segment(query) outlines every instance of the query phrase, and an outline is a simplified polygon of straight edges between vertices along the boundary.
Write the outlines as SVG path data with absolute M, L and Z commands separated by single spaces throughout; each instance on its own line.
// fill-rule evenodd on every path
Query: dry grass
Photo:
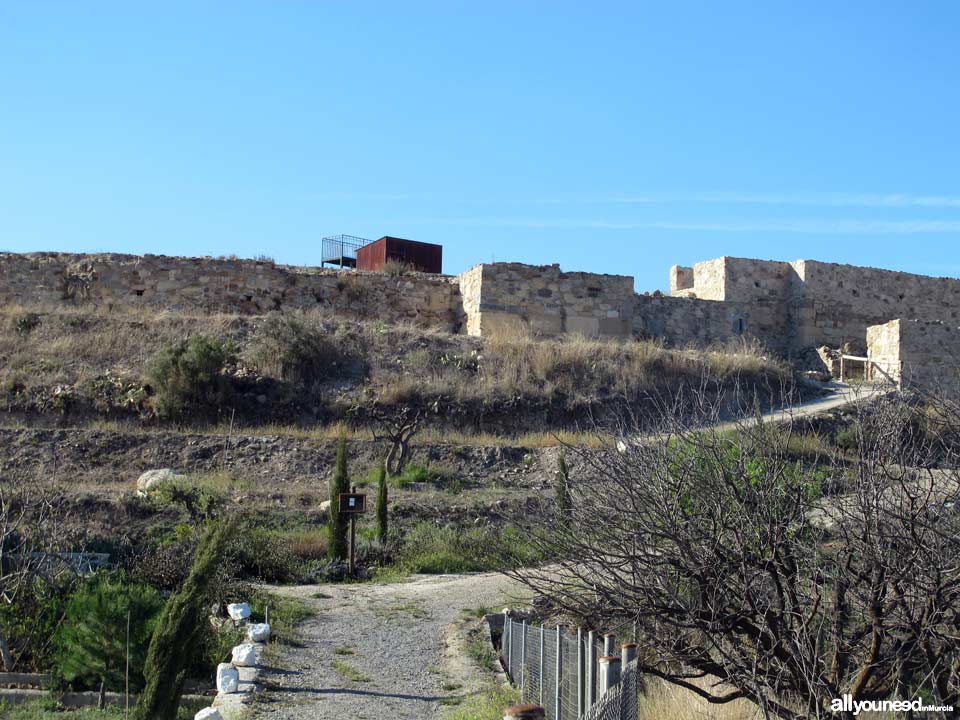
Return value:
M 327 558 L 328 542 L 328 537 L 326 532 L 322 530 L 312 530 L 295 533 L 288 536 L 288 541 L 291 552 L 298 557 L 304 560 L 321 560 Z
M 341 422 L 307 428 L 293 425 L 268 424 L 258 426 L 253 430 L 246 428 L 231 428 L 227 425 L 217 425 L 179 428 L 174 426 L 156 427 L 143 427 L 126 422 L 107 420 L 97 420 L 80 427 L 114 433 L 155 433 L 180 432 L 222 437 L 254 434 L 269 437 L 290 437 L 317 440 L 336 440 L 342 437 L 349 441 L 373 441 L 373 435 L 370 429 L 351 426 Z M 607 436 L 592 432 L 557 431 L 553 432 L 534 432 L 513 436 L 458 431 L 429 428 L 415 436 L 415 444 L 427 444 L 488 447 L 516 447 L 530 449 L 538 449 L 561 446 L 596 448 L 606 446 L 611 439 Z M 30 426 L 24 422 L 12 422 L 1 425 L 7 429 L 22 429 Z
M 736 701 L 723 705 L 712 705 L 694 693 L 663 682 L 653 681 L 641 701 L 639 720 L 758 720 L 762 717 L 755 705 L 745 700 Z
M 704 376 L 732 383 L 734 377 L 750 382 L 777 382 L 789 372 L 757 347 L 742 345 L 707 350 L 667 348 L 657 341 L 611 341 L 572 336 L 545 341 L 520 335 L 481 339 L 403 324 L 334 320 L 326 311 L 295 312 L 296 320 L 315 344 L 349 348 L 350 363 L 332 360 L 314 373 L 328 383 L 316 389 L 325 398 L 335 395 L 345 408 L 360 396 L 372 395 L 387 404 L 441 397 L 443 401 L 478 408 L 521 400 L 543 406 L 579 408 L 585 404 L 627 401 L 634 403 L 648 395 L 670 395 L 683 384 L 700 384 Z M 83 397 L 96 397 L 96 387 L 105 377 L 125 383 L 142 383 L 151 360 L 165 347 L 192 335 L 202 334 L 229 342 L 238 350 L 243 371 L 283 380 L 265 348 L 270 346 L 269 325 L 262 316 L 192 315 L 128 307 L 122 312 L 108 312 L 67 306 L 56 309 L 9 307 L 0 308 L 0 399 L 30 396 L 33 387 L 47 392 L 60 385 Z M 520 443 L 534 448 L 558 443 L 556 437 L 526 437 Z M 310 429 L 306 435 L 332 437 L 346 430 L 341 426 L 319 431 Z M 305 395 L 309 389 L 285 378 L 295 394 Z M 40 323 L 26 331 L 28 315 L 37 315 Z M 578 435 L 575 444 L 593 443 L 597 440 Z M 314 357 L 307 346 L 293 356 Z M 292 427 L 276 434 L 294 434 Z
M 663 681 L 652 680 L 645 695 L 641 698 L 639 720 L 761 720 L 763 716 L 757 706 L 747 700 L 739 700 L 723 705 L 712 705 L 693 692 L 669 684 Z M 885 713 L 864 712 L 859 717 L 863 720 L 892 720 L 892 716 Z

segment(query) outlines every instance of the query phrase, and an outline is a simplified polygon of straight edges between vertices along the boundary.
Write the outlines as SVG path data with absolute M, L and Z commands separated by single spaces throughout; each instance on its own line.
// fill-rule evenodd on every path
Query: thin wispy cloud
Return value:
M 922 195 L 902 193 L 879 194 L 875 193 L 781 194 L 717 192 L 683 195 L 613 195 L 607 201 L 614 203 L 647 205 L 656 204 L 709 204 L 832 207 L 907 208 L 960 208 L 960 196 L 944 195 Z
M 589 205 L 630 205 L 647 206 L 670 205 L 748 205 L 779 207 L 848 208 L 881 208 L 896 209 L 923 208 L 960 209 L 960 195 L 895 193 L 761 193 L 720 191 L 683 194 L 660 193 L 570 194 L 465 194 L 447 190 L 427 190 L 399 191 L 393 192 L 326 192 L 313 195 L 318 200 L 367 202 L 428 201 L 452 203 L 489 204 Z
M 828 235 L 937 234 L 950 233 L 960 233 L 960 221 L 944 220 L 900 221 L 844 220 L 809 220 L 762 222 L 747 221 L 697 222 L 666 220 L 636 221 L 616 221 L 581 219 L 492 218 L 473 217 L 461 218 L 398 219 L 394 222 L 418 225 L 452 225 L 468 227 L 499 227 L 541 229 L 648 230 L 687 231 L 724 233 L 754 233 L 759 232 Z

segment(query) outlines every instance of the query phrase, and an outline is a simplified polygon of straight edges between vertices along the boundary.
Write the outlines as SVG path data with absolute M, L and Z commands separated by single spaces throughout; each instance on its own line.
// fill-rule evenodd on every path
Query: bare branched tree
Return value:
M 374 441 L 387 441 L 390 447 L 385 462 L 388 475 L 393 476 L 401 474 L 410 458 L 410 441 L 423 427 L 427 414 L 422 406 L 413 404 L 387 405 L 373 400 L 351 408 L 351 415 L 372 424 Z M 436 411 L 437 403 L 433 403 L 432 410 Z
M 68 512 L 64 496 L 54 487 L 31 482 L 0 477 L 0 603 L 12 607 L 39 582 L 55 587 L 63 572 L 75 573 L 76 568 L 64 563 L 61 553 L 71 547 L 72 541 L 65 522 Z M 0 621 L 0 659 L 5 670 L 13 670 L 16 663 L 5 628 Z M 32 640 L 28 638 L 24 641 L 29 644 Z
M 708 427 L 717 416 L 698 416 L 696 428 L 675 416 L 660 433 L 640 437 L 622 434 L 607 451 L 568 450 L 572 507 L 565 522 L 555 522 L 548 498 L 541 513 L 526 513 L 529 535 L 551 562 L 543 568 L 510 571 L 561 613 L 602 628 L 634 627 L 641 650 L 639 669 L 721 705 L 743 697 L 755 703 L 765 718 L 853 717 L 830 709 L 834 700 L 848 693 L 855 701 L 925 698 L 934 704 L 960 706 L 960 410 L 955 403 L 928 396 L 921 402 L 898 394 L 875 397 L 853 409 L 855 441 L 842 449 L 817 437 L 807 419 L 797 416 L 776 423 L 756 418 Z

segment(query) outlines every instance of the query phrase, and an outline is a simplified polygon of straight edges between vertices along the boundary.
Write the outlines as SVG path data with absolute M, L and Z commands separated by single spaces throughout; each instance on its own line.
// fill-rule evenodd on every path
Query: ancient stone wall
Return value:
M 671 296 L 733 303 L 750 311 L 744 332 L 757 336 L 771 347 L 793 350 L 824 345 L 838 347 L 848 343 L 855 352 L 864 352 L 867 327 L 894 318 L 914 318 L 952 322 L 960 319 L 960 280 L 936 278 L 900 272 L 803 260 L 784 262 L 724 257 L 696 264 L 692 269 L 677 267 L 671 271 Z
M 792 302 L 793 323 L 796 335 L 793 342 L 796 347 L 823 345 L 839 346 L 850 342 L 858 351 L 862 351 L 868 327 L 894 318 L 936 320 L 957 324 L 960 320 L 960 281 L 948 278 L 938 278 L 879 269 L 800 260 L 791 264 L 798 278 L 797 292 Z
M 511 263 L 479 264 L 457 277 L 420 274 L 396 275 L 277 265 L 269 261 L 104 254 L 33 253 L 25 255 L 2 253 L 0 257 L 0 304 L 44 305 L 65 303 L 87 304 L 107 309 L 140 306 L 189 312 L 262 313 L 274 310 L 322 308 L 347 317 L 405 321 L 449 331 L 487 336 L 507 333 L 547 337 L 570 333 L 609 338 L 654 337 L 674 345 L 723 343 L 737 337 L 755 337 L 772 350 L 787 354 L 812 346 L 851 344 L 856 352 L 865 350 L 868 327 L 896 318 L 939 320 L 960 325 L 960 280 L 808 261 L 778 262 L 725 257 L 671 270 L 671 297 L 635 295 L 632 276 L 563 272 L 557 265 L 539 266 Z
M 873 374 L 877 380 L 884 375 L 907 386 L 913 386 L 925 389 L 944 389 L 955 390 L 960 388 L 960 328 L 953 324 L 936 321 L 927 321 L 896 319 L 886 323 L 869 327 L 867 333 L 868 356 L 883 372 Z
M 561 271 L 558 265 L 534 266 L 516 263 L 479 264 L 459 277 L 469 333 L 477 335 L 528 334 L 532 336 L 551 337 L 566 333 L 575 333 L 590 337 L 629 337 L 632 331 L 632 314 L 635 302 L 632 277 Z
M 0 303 L 29 305 L 86 304 L 107 309 L 137 306 L 192 312 L 261 313 L 276 310 L 327 308 L 333 313 L 355 318 L 375 318 L 391 321 L 409 321 L 426 326 L 458 331 L 464 317 L 457 278 L 416 273 L 394 276 L 382 273 L 362 273 L 319 268 L 276 265 L 270 261 L 107 254 L 81 255 L 62 253 L 4 254 L 0 255 Z
M 481 301 L 484 265 L 480 264 L 473 267 L 458 276 L 460 291 L 465 319 L 465 329 L 468 334 L 474 336 L 479 336 L 483 334 L 481 325 L 483 318 L 481 310 Z

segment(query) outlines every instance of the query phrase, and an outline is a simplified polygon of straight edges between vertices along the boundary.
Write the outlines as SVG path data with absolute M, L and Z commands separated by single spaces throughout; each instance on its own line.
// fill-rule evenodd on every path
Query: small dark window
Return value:
M 144 290 L 140 289 L 136 289 L 135 292 L 136 296 L 143 296 L 144 292 Z
M 738 316 L 733 322 L 733 331 L 736 336 L 741 336 L 745 333 L 746 329 L 746 323 L 744 318 Z

